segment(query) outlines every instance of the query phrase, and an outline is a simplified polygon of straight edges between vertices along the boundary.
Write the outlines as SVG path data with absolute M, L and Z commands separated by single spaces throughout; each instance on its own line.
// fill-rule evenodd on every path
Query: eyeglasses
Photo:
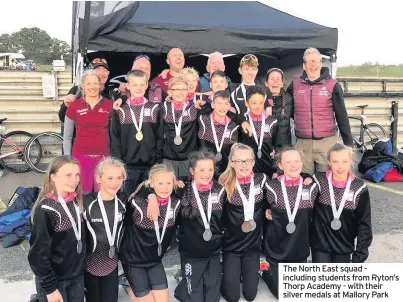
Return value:
M 247 61 L 253 61 L 257 63 L 258 63 L 258 59 L 255 55 L 251 54 L 249 54 L 245 55 L 242 59 L 241 58 L 240 65 L 243 65 L 241 64 Z
M 323 61 L 319 60 L 304 60 L 304 63 L 308 65 L 311 65 L 318 64 Z
M 253 164 L 254 160 L 255 159 L 249 159 L 245 160 L 237 160 L 231 161 L 237 166 L 243 166 L 244 164 L 249 165 Z
M 134 61 L 144 58 L 148 60 L 149 61 L 151 61 L 149 57 L 146 55 L 139 55 L 135 57 Z
M 169 89 L 169 90 L 177 92 L 186 92 L 189 90 L 187 89 L 171 89 L 173 88 Z
M 90 63 L 95 64 L 101 63 L 108 64 L 106 60 L 102 58 L 96 58 Z

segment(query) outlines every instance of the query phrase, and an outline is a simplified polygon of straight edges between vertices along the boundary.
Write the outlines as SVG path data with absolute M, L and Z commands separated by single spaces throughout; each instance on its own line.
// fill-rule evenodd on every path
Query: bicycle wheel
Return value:
M 380 140 L 388 138 L 387 134 L 384 128 L 378 124 L 374 123 L 367 124 L 364 130 L 363 141 L 363 145 L 364 145 L 366 149 L 372 149 L 375 144 Z
M 52 132 L 45 132 L 37 135 L 28 143 L 24 151 L 26 160 L 27 162 L 33 170 L 39 173 L 45 173 L 49 165 L 55 157 L 59 156 L 63 154 L 63 138 L 58 133 Z M 37 151 L 33 144 L 34 140 L 39 142 L 41 146 L 41 157 L 39 162 L 34 160 L 37 155 L 36 153 Z
M 15 173 L 23 173 L 32 170 L 29 164 L 26 162 L 23 151 L 28 141 L 30 141 L 33 137 L 33 135 L 27 132 L 23 131 L 12 131 L 5 135 L 1 141 L 0 139 L 0 156 L 15 152 L 14 154 L 11 154 L 0 159 L 0 164 L 6 169 Z M 37 163 L 40 161 L 41 147 L 38 141 L 32 140 L 33 147 L 38 150 L 38 156 L 34 158 L 34 162 Z

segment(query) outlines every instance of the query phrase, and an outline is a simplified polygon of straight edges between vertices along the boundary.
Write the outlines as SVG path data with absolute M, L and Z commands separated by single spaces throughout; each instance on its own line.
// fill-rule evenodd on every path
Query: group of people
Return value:
M 124 84 L 110 101 L 104 86 L 109 75 L 107 62 L 101 58 L 93 60 L 93 68 L 84 72 L 80 89 L 71 90 L 60 110 L 60 117 L 64 122 L 64 155 L 56 158 L 49 167 L 41 192 L 32 210 L 32 232 L 28 259 L 35 276 L 39 301 L 92 301 L 118 301 L 118 261 L 120 261 L 129 284 L 131 300 L 141 302 L 168 302 L 169 298 L 167 279 L 162 260 L 175 235 L 178 239 L 181 262 L 181 278 L 174 295 L 179 301 L 218 302 L 221 296 L 229 302 L 240 300 L 240 291 L 248 302 L 256 298 L 260 277 L 264 280 L 273 295 L 278 298 L 278 263 L 304 263 L 312 252 L 312 262 L 364 262 L 367 258 L 372 235 L 370 197 L 365 183 L 351 172 L 353 158 L 351 134 L 340 85 L 322 69 L 320 53 L 314 48 L 307 49 L 303 58 L 304 74 L 284 90 L 284 73 L 278 67 L 268 70 L 264 88 L 254 84 L 259 62 L 255 55 L 245 55 L 238 66 L 243 83 L 230 87 L 221 55 L 215 52 L 209 57 L 206 74 L 200 80 L 196 70 L 184 67 L 184 55 L 180 49 L 174 48 L 168 54 L 167 62 L 170 67 L 150 83 L 151 63 L 147 56 L 137 56 Z M 269 270 L 260 272 L 260 256 L 262 252 L 269 264 Z M 291 117 L 295 122 L 296 147 L 291 146 Z M 337 143 L 335 132 L 335 118 L 345 143 Z

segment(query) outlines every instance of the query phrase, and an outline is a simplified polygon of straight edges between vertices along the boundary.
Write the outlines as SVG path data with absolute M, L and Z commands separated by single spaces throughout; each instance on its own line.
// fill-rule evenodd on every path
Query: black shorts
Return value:
M 127 279 L 132 290 L 135 296 L 139 298 L 147 296 L 151 290 L 163 290 L 168 289 L 168 284 L 166 275 L 165 270 L 161 262 L 154 266 L 145 268 L 129 266 L 124 264 L 122 265 Z

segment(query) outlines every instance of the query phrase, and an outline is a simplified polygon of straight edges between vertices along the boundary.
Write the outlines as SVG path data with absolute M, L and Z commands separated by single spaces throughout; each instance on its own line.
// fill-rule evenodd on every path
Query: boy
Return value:
M 217 177 L 226 169 L 228 162 L 228 158 L 232 144 L 236 143 L 238 139 L 238 132 L 237 130 L 239 127 L 235 121 L 231 120 L 227 114 L 230 108 L 230 95 L 228 91 L 222 90 L 214 92 L 212 105 L 213 112 L 208 114 L 201 115 L 199 119 L 199 128 L 198 135 L 200 146 L 200 148 L 205 149 L 214 154 L 216 154 L 216 166 L 215 177 Z M 211 80 L 213 84 L 214 78 L 213 76 Z
M 128 82 L 127 87 L 130 92 L 131 97 L 118 110 L 114 110 L 110 127 L 111 147 L 111 156 L 119 158 L 127 165 L 127 179 L 124 185 L 124 189 L 128 196 L 134 192 L 139 184 L 148 178 L 149 170 L 154 164 L 162 162 L 162 155 L 163 133 L 162 122 L 160 118 L 160 108 L 159 104 L 149 102 L 144 96 L 148 86 L 148 82 L 146 74 L 142 71 L 138 70 L 132 70 L 127 75 Z
M 246 101 L 246 90 L 250 87 L 255 86 L 255 81 L 258 70 L 259 63 L 257 57 L 252 54 L 248 54 L 243 57 L 240 62 L 240 65 L 238 70 L 242 77 L 242 82 L 231 94 L 232 107 L 236 108 L 236 113 L 243 116 L 247 110 L 245 103 Z
M 241 130 L 239 134 L 241 143 L 248 145 L 254 149 L 255 157 L 254 173 L 264 173 L 271 178 L 276 175 L 277 170 L 273 158 L 275 149 L 277 146 L 277 122 L 276 118 L 267 114 L 264 109 L 265 97 L 265 93 L 264 89 L 258 86 L 251 86 L 246 91 L 246 100 L 245 105 L 248 110 L 244 115 L 246 119 L 249 123 L 252 129 L 252 137 L 245 135 Z

